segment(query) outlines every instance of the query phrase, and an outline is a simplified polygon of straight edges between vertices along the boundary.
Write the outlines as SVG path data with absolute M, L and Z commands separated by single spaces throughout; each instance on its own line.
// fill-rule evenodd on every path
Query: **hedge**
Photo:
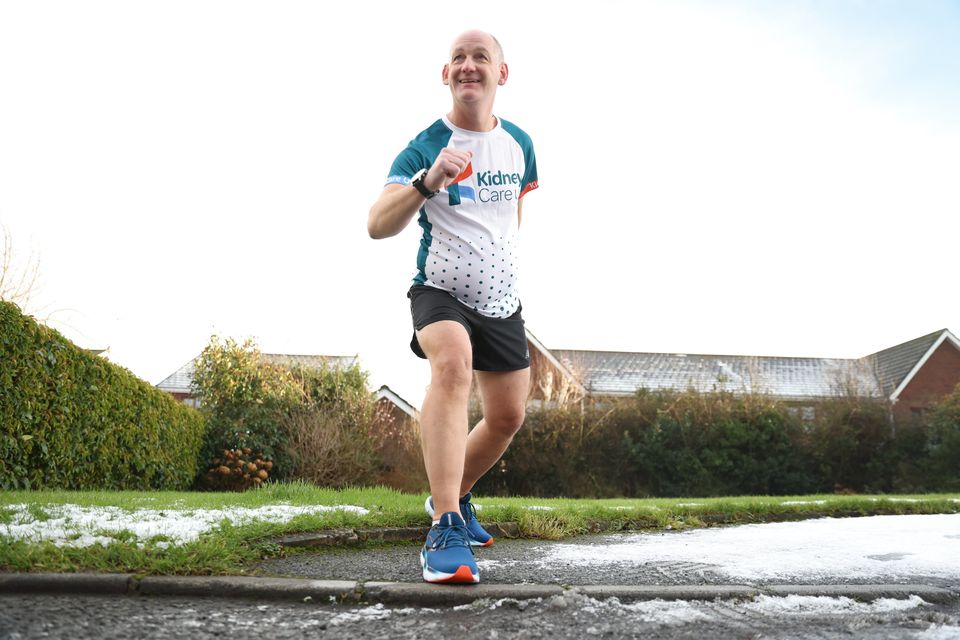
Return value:
M 24 315 L 16 305 L 0 300 L 0 487 L 7 489 L 186 489 L 195 479 L 204 426 L 201 415 L 122 368 L 77 347 L 59 333 Z
M 960 485 L 960 386 L 933 411 L 928 423 L 893 424 L 887 403 L 866 398 L 839 398 L 818 402 L 813 421 L 804 421 L 780 403 L 764 397 L 716 393 L 640 391 L 632 397 L 563 408 L 540 408 L 527 413 L 524 425 L 501 460 L 478 483 L 474 490 L 481 494 L 563 497 L 650 497 L 804 494 L 814 492 L 903 493 L 957 490 Z

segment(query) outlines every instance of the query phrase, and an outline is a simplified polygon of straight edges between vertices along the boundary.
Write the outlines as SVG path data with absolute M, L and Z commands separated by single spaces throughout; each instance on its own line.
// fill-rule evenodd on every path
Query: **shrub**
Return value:
M 395 410 L 389 402 L 382 401 L 376 404 L 371 425 L 371 435 L 380 463 L 376 480 L 377 484 L 410 493 L 420 493 L 430 491 L 423 459 L 420 425 L 417 420 Z
M 583 410 L 567 408 L 544 408 L 528 412 L 523 426 L 504 456 L 475 486 L 479 493 L 506 495 L 528 495 L 577 498 L 627 494 L 625 467 L 626 463 L 619 423 L 611 418 L 612 411 L 606 407 L 590 406 Z
M 817 416 L 813 424 L 809 444 L 818 469 L 819 480 L 817 490 L 824 491 L 880 492 L 893 490 L 897 464 L 893 424 L 890 416 L 889 405 L 884 401 L 868 398 L 842 397 L 823 401 L 817 407 Z
M 367 388 L 366 374 L 356 365 L 349 368 L 328 367 L 319 369 L 272 364 L 264 359 L 253 341 L 239 342 L 214 336 L 197 361 L 193 380 L 208 426 L 202 457 L 206 473 L 198 479 L 202 488 L 245 488 L 257 483 L 251 477 L 244 483 L 241 475 L 222 462 L 229 450 L 246 452 L 245 464 L 259 465 L 258 459 L 270 463 L 270 479 L 302 479 L 322 486 L 371 485 L 376 479 L 379 461 L 370 428 L 373 412 L 373 400 Z
M 313 369 L 299 368 L 292 371 L 299 393 L 291 398 L 280 418 L 280 425 L 287 438 L 286 447 L 292 464 L 291 476 L 322 486 L 338 487 L 374 484 L 380 463 L 371 431 L 374 405 L 366 384 L 366 375 L 355 365 L 346 369 L 335 368 Z
M 929 478 L 933 489 L 944 491 L 960 491 L 960 384 L 933 409 L 928 431 Z
M 125 369 L 78 348 L 59 333 L 23 315 L 16 305 L 0 300 L 0 484 L 3 488 L 60 489 L 186 489 L 196 476 L 198 453 L 202 442 L 203 422 L 199 413 L 176 402 L 171 396 L 158 390 Z
M 797 445 L 802 433 L 801 424 L 776 403 L 760 395 L 735 395 L 727 392 L 709 393 L 641 392 L 634 399 L 634 414 L 640 418 L 625 430 L 626 445 L 634 470 L 643 481 L 641 486 L 645 493 L 661 496 L 692 496 L 803 493 L 811 486 L 808 458 Z
M 212 465 L 214 458 L 223 456 L 222 452 L 247 448 L 263 459 L 273 462 L 272 476 L 279 479 L 289 477 L 291 462 L 286 444 L 287 439 L 279 417 L 299 391 L 290 370 L 262 361 L 260 352 L 251 339 L 239 344 L 231 339 L 222 340 L 214 335 L 197 360 L 193 377 L 194 392 L 200 401 L 200 408 L 206 419 L 207 427 L 200 457 L 205 471 Z M 205 475 L 198 478 L 200 488 L 214 488 Z

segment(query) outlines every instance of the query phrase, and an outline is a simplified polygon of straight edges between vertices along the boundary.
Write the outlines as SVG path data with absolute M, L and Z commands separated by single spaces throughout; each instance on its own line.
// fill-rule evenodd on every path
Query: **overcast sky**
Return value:
M 154 385 L 199 353 L 212 334 L 256 338 L 264 352 L 359 355 L 374 387 L 385 383 L 419 407 L 428 370 L 407 348 L 411 331 L 406 292 L 418 252 L 416 224 L 392 240 L 369 240 L 365 221 L 393 160 L 413 136 L 449 110 L 449 93 L 439 77 L 452 38 L 469 27 L 490 30 L 502 42 L 511 71 L 494 111 L 528 131 L 537 151 L 540 187 L 525 198 L 521 243 L 521 296 L 528 328 L 549 348 L 787 356 L 859 357 L 944 327 L 960 332 L 957 261 L 960 224 L 960 2 L 944 0 L 860 1 L 484 2 L 469 11 L 451 12 L 449 3 L 166 1 L 0 2 L 0 222 L 9 229 L 19 258 L 38 257 L 42 284 L 29 309 L 83 347 L 109 348 L 110 358 Z

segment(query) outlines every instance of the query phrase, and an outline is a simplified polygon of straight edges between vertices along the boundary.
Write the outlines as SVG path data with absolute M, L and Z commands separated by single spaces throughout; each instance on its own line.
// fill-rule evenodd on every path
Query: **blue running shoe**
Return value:
M 460 511 L 468 531 L 471 546 L 486 547 L 491 546 L 495 539 L 481 527 L 476 517 L 476 508 L 471 502 L 472 493 L 468 493 L 459 500 Z M 427 513 L 431 518 L 434 518 L 434 510 L 432 501 L 432 497 L 428 496 L 424 505 Z
M 468 533 L 460 514 L 449 512 L 441 515 L 439 522 L 431 527 L 421 552 L 421 561 L 424 581 L 431 583 L 480 583 L 479 571 L 468 538 Z

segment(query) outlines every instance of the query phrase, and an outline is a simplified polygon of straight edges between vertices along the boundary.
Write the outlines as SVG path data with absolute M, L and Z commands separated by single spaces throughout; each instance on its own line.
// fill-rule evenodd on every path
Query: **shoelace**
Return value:
M 466 523 L 473 519 L 476 519 L 476 508 L 471 501 L 466 503 L 469 508 L 466 510 L 460 509 Z
M 443 549 L 449 547 L 465 546 L 472 551 L 468 538 L 468 532 L 465 526 L 455 525 L 441 527 L 439 533 L 430 543 L 430 547 L 434 549 Z

